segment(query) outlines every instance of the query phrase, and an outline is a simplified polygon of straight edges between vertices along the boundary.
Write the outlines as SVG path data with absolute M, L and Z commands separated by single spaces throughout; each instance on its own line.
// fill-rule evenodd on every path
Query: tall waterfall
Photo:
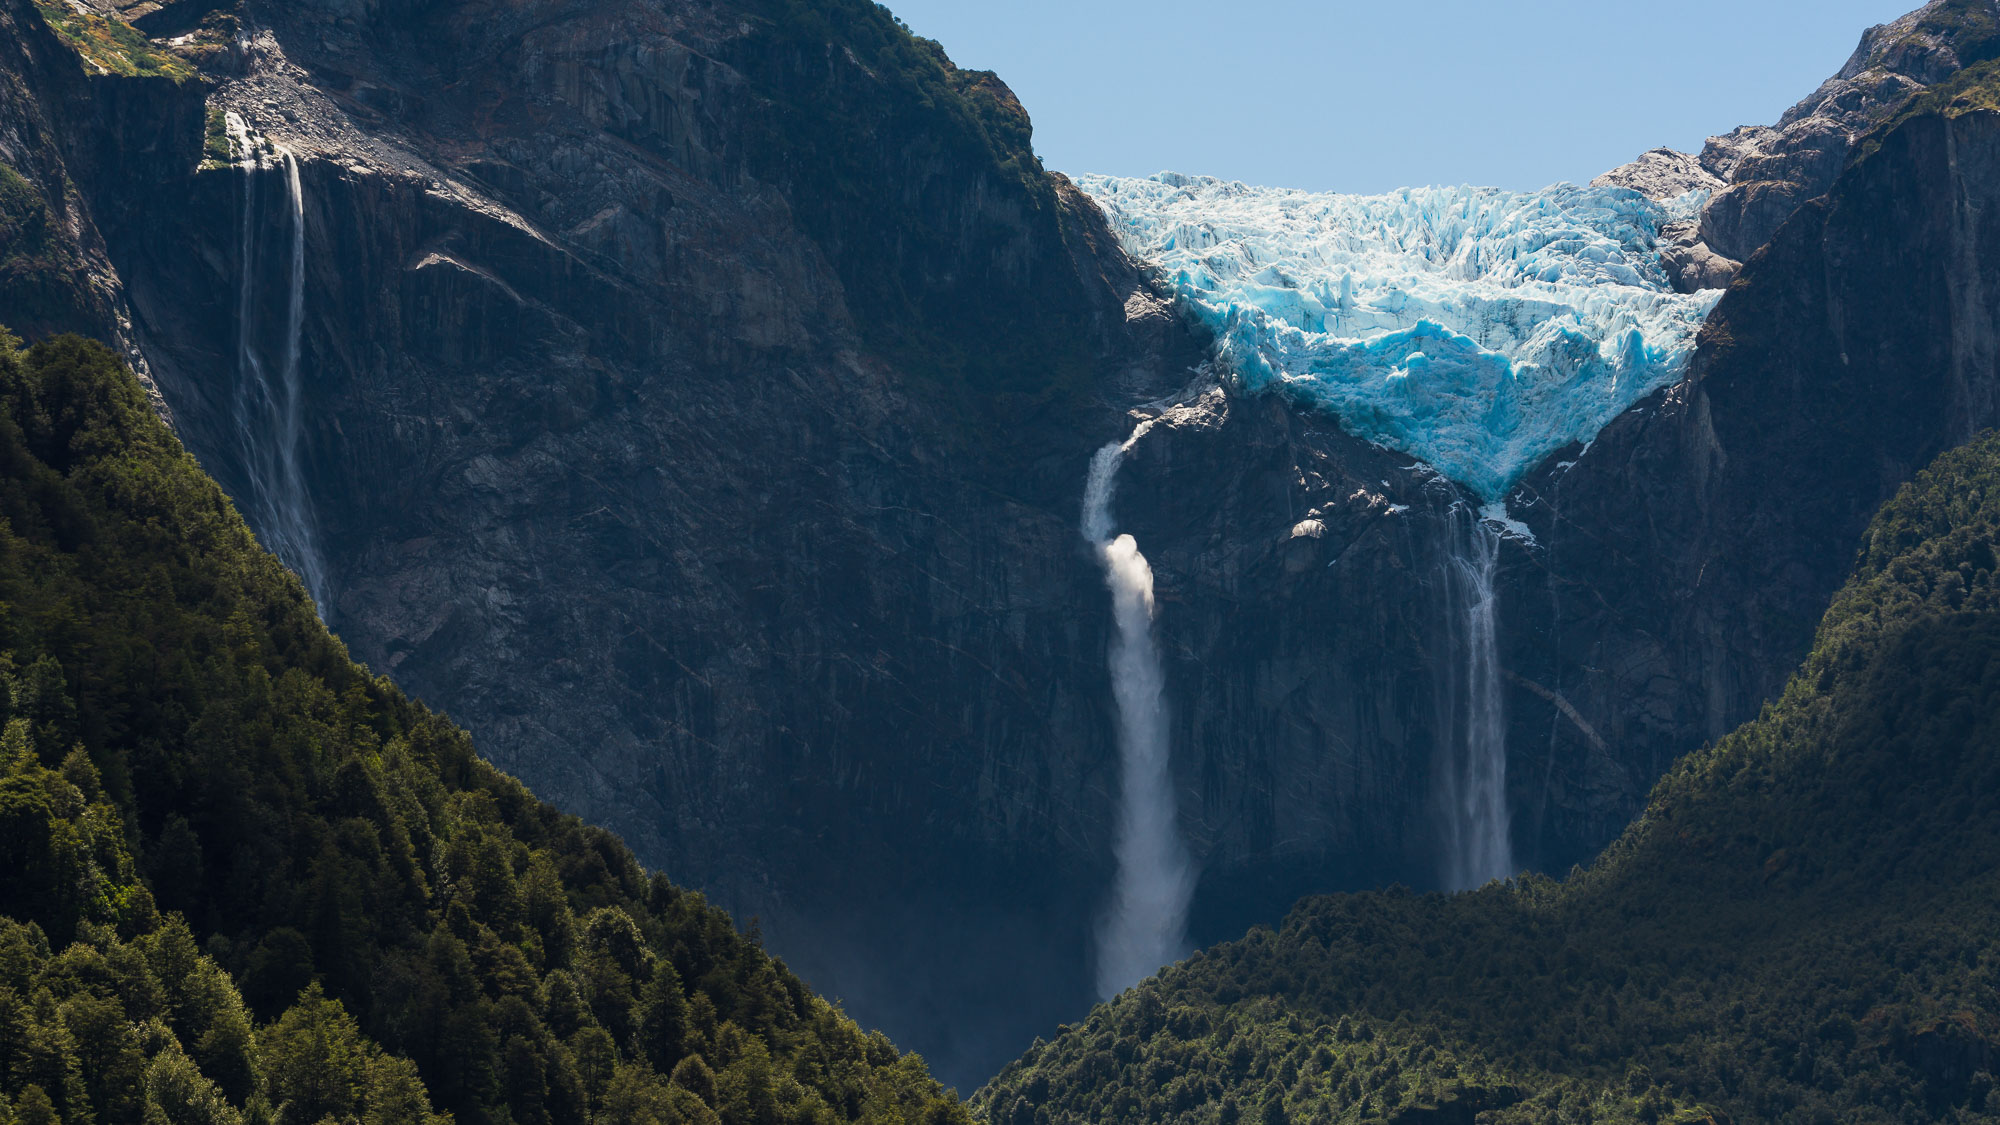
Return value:
M 1194 872 L 1178 831 L 1162 667 L 1152 632 L 1155 609 L 1151 568 L 1130 534 L 1113 536 L 1109 507 L 1118 468 L 1126 451 L 1147 426 L 1143 423 L 1130 440 L 1107 445 L 1092 458 L 1086 489 L 1081 532 L 1100 554 L 1112 600 L 1117 633 L 1108 656 L 1118 714 L 1121 763 L 1120 799 L 1114 849 L 1117 871 L 1112 903 L 1100 927 L 1097 969 L 1099 994 L 1108 999 L 1186 953 L 1185 920 L 1194 885 Z
M 243 171 L 243 204 L 241 217 L 238 310 L 238 375 L 234 408 L 245 475 L 246 514 L 262 540 L 299 575 L 324 616 L 329 614 L 325 569 L 300 457 L 304 406 L 300 367 L 304 309 L 305 255 L 304 201 L 297 158 L 281 149 L 271 161 L 242 118 L 230 111 L 225 122 L 237 164 Z M 290 232 L 282 338 L 275 375 L 259 342 L 270 337 L 257 282 L 264 257 L 259 237 L 258 187 L 263 171 L 281 170 Z
M 1506 797 L 1506 737 L 1497 637 L 1495 579 L 1500 541 L 1499 530 L 1463 503 L 1453 507 L 1449 552 L 1442 565 L 1447 647 L 1440 659 L 1438 717 L 1444 752 L 1439 789 L 1444 836 L 1444 882 L 1447 889 L 1464 890 L 1513 875 L 1509 814 Z

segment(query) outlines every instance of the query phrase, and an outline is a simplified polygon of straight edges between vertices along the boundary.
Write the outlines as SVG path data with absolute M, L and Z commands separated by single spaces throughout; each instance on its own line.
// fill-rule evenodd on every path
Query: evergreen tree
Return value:
M 855 1028 L 701 899 L 644 870 L 614 837 L 553 811 L 478 757 L 465 733 L 355 665 L 321 624 L 297 579 L 259 548 L 230 505 L 163 426 L 115 355 L 72 337 L 21 350 L 0 334 L 0 1092 L 15 1119 L 82 1125 L 238 1121 L 245 1125 L 454 1121 L 467 1125 L 581 1122 L 608 1112 L 675 1122 L 716 1120 L 712 1107 L 665 1077 L 703 1050 L 765 1060 L 743 1089 L 752 1114 L 801 1122 L 914 1120 L 942 1105 L 965 1119 L 920 1066 Z

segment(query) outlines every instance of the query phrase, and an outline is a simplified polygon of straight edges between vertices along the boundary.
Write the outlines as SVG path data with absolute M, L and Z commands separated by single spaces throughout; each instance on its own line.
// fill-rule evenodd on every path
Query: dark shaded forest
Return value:
M 298 580 L 257 544 L 229 502 L 149 408 L 135 379 L 106 348 L 69 336 L 25 349 L 0 336 L 0 904 L 0 1122 L 49 1123 L 426 1122 L 745 1123 L 966 1122 L 965 1108 L 882 1036 L 864 1033 L 702 899 L 643 869 L 614 837 L 553 810 L 479 758 L 466 733 L 359 668 L 320 623 Z

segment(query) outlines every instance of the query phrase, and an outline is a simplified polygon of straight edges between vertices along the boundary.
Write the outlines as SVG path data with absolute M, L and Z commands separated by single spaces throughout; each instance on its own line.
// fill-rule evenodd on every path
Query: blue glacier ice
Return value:
M 1697 216 L 1705 192 L 1660 204 L 1628 189 L 1558 184 L 1536 193 L 1472 187 L 1428 187 L 1371 196 L 1308 193 L 1163 172 L 1146 179 L 1082 176 L 1076 181 L 1102 208 L 1130 253 L 1156 267 L 1195 316 L 1216 332 L 1221 359 L 1254 391 L 1277 386 L 1303 403 L 1331 410 L 1354 435 L 1411 454 L 1494 502 L 1551 452 L 1595 436 L 1616 415 L 1683 372 L 1698 329 L 1721 292 L 1674 293 L 1660 263 L 1660 226 Z

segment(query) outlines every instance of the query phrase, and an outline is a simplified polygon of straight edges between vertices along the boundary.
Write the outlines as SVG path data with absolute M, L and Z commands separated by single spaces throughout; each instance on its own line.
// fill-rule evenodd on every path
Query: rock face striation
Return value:
M 805 978 L 969 1086 L 1091 997 L 1091 941 L 1111 884 L 1118 756 L 1106 654 L 1114 629 L 1098 557 L 1076 532 L 1091 453 L 1154 419 L 1126 453 L 1111 516 L 1151 563 L 1180 829 L 1199 870 L 1191 937 L 1232 937 L 1309 891 L 1440 878 L 1439 760 L 1454 722 L 1437 678 L 1462 627 L 1446 615 L 1452 544 L 1475 498 L 1439 474 L 1268 395 L 1243 394 L 1075 189 L 1034 160 L 1025 113 L 997 77 L 964 71 L 859 0 L 571 1 L 529 8 L 474 0 L 330 0 L 207 11 L 180 2 L 132 14 L 171 27 L 189 78 L 85 71 L 28 0 L 6 0 L 0 155 L 50 215 L 71 285 L 39 321 L 0 306 L 0 322 L 31 332 L 83 326 L 141 349 L 181 437 L 240 502 L 253 491 L 241 422 L 244 348 L 298 351 L 297 461 L 324 565 L 324 612 L 358 657 L 457 719 L 543 797 L 622 833 L 645 859 L 748 917 Z M 1667 760 L 1749 715 L 1794 666 L 1871 510 L 1914 467 L 1994 418 L 1995 191 L 2000 122 L 1978 89 L 1875 33 L 1883 57 L 1840 81 L 1918 75 L 1930 100 L 1872 135 L 1758 253 L 1752 254 L 1705 331 L 1686 378 L 1536 470 L 1512 495 L 1492 572 L 1514 857 L 1523 865 L 1566 867 L 1617 833 Z M 1903 38 L 1970 62 L 1969 35 L 1931 28 L 1939 11 L 1981 18 L 1981 4 L 1939 4 Z M 1752 181 L 1661 154 L 1630 185 Z

